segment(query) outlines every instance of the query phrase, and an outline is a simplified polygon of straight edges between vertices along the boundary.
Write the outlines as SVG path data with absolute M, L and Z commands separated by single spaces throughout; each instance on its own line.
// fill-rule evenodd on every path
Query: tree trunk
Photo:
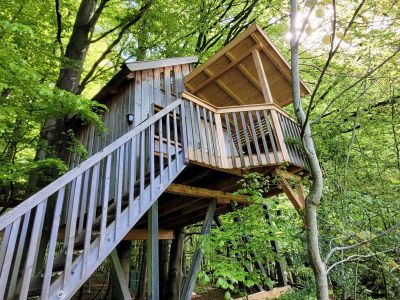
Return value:
M 90 33 L 94 26 L 96 21 L 92 17 L 95 11 L 96 5 L 96 0 L 82 0 L 79 7 L 71 35 L 68 42 L 65 53 L 62 59 L 61 69 L 56 84 L 57 88 L 73 93 L 77 91 L 89 43 Z M 38 160 L 49 158 L 65 158 L 66 154 L 65 150 L 66 146 L 65 144 L 66 140 L 64 133 L 66 129 L 66 124 L 67 118 L 62 118 L 58 119 L 50 119 L 46 121 L 39 136 L 43 143 L 37 153 L 36 158 Z M 32 185 L 34 189 L 39 189 L 48 184 L 50 182 L 43 182 L 39 179 L 33 179 Z M 46 170 L 46 175 L 41 177 L 50 179 L 59 175 L 54 173 L 55 170 Z M 95 13 L 101 13 L 99 11 Z
M 180 300 L 180 295 L 181 289 L 183 276 L 182 267 L 183 263 L 182 262 L 183 258 L 184 246 L 184 230 L 182 228 L 174 230 L 174 239 L 171 245 L 169 266 L 168 279 L 165 297 L 165 299 L 170 300 Z
M 168 278 L 168 265 L 169 251 L 170 241 L 166 240 L 160 240 L 159 243 L 160 243 L 159 250 L 159 259 L 160 263 L 159 270 L 159 274 L 160 278 L 159 279 L 160 289 L 159 294 L 160 292 L 160 299 L 164 299 L 166 291 L 167 284 Z
M 303 132 L 302 140 L 306 155 L 308 159 L 313 180 L 310 190 L 305 201 L 306 229 L 307 234 L 308 252 L 311 265 L 315 276 L 317 291 L 317 298 L 320 300 L 329 300 L 327 271 L 324 263 L 321 258 L 319 246 L 319 237 L 317 217 L 317 208 L 320 202 L 322 196 L 323 180 L 321 167 L 315 149 L 309 122 L 306 122 L 306 116 L 301 104 L 300 93 L 300 83 L 298 65 L 298 38 L 296 33 L 297 5 L 297 0 L 291 0 L 291 61 L 292 83 L 292 90 L 293 100 L 296 116 L 300 125 L 304 128 Z

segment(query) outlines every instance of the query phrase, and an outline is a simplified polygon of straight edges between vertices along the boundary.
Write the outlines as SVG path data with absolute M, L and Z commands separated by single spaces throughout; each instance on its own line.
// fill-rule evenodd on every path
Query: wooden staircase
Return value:
M 183 100 L 177 100 L 136 127 L 132 130 L 32 196 L 15 208 L 0 217 L 0 233 L 1 237 L 0 256 L 0 299 L 25 299 L 29 298 L 52 299 L 70 299 L 74 294 L 109 255 L 122 239 L 148 210 L 185 167 L 188 161 Z

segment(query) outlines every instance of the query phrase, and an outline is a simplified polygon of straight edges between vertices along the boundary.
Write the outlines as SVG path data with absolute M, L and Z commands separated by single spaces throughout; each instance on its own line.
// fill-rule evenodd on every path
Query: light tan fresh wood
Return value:
M 173 183 L 166 190 L 167 193 L 192 197 L 197 197 L 212 198 L 217 199 L 217 202 L 221 204 L 226 204 L 232 202 L 230 201 L 241 203 L 250 203 L 248 196 L 242 195 L 235 195 L 231 193 L 214 190 L 203 188 L 196 187 Z
M 234 299 L 237 300 L 260 300 L 273 299 L 277 299 L 284 294 L 290 289 L 290 286 L 283 286 L 285 287 L 274 288 L 270 291 L 264 291 L 249 295 L 245 297 Z
M 132 62 L 126 63 L 126 64 L 128 68 L 131 72 L 141 70 L 150 69 L 183 64 L 194 63 L 198 62 L 198 57 L 196 56 L 191 56 L 189 57 L 180 57 L 163 59 L 152 61 L 142 61 Z
M 147 229 L 133 229 L 127 233 L 124 237 L 123 240 L 148 240 L 148 236 L 149 234 Z M 159 229 L 158 232 L 158 239 L 161 240 L 172 240 L 174 237 L 173 230 Z

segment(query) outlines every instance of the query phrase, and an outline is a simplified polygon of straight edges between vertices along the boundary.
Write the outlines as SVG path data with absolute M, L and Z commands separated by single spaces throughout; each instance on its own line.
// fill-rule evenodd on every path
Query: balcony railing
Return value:
M 307 160 L 301 148 L 300 127 L 288 114 L 275 104 L 260 104 L 218 108 L 202 100 L 187 93 L 183 93 L 182 97 L 185 102 L 186 119 L 189 159 L 194 162 L 227 169 L 234 168 L 249 168 L 287 163 L 306 169 L 308 168 Z

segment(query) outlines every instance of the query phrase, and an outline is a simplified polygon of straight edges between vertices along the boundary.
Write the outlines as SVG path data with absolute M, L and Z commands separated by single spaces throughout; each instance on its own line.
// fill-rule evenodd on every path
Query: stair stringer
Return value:
M 100 236 L 91 244 L 87 259 L 87 263 L 85 267 L 86 271 L 82 274 L 83 264 L 83 254 L 81 254 L 74 260 L 65 289 L 63 289 L 64 274 L 60 275 L 51 285 L 48 299 L 70 299 L 86 281 L 91 275 L 109 255 L 115 248 L 123 238 L 133 227 L 182 171 L 186 167 L 185 160 L 185 153 L 181 152 L 177 160 L 172 161 L 171 165 L 164 169 L 161 175 L 156 176 L 153 183 L 145 188 L 143 195 L 138 196 L 134 201 L 133 215 L 129 216 L 129 206 L 122 212 L 118 232 L 118 236 L 115 236 L 116 230 L 116 221 L 112 221 L 106 229 L 106 237 L 103 248 L 99 256 Z M 170 168 L 175 169 L 171 172 L 173 176 L 169 177 Z M 164 185 L 165 181 L 168 184 Z M 179 159 L 182 161 L 178 163 Z M 152 191 L 149 190 L 153 187 Z

